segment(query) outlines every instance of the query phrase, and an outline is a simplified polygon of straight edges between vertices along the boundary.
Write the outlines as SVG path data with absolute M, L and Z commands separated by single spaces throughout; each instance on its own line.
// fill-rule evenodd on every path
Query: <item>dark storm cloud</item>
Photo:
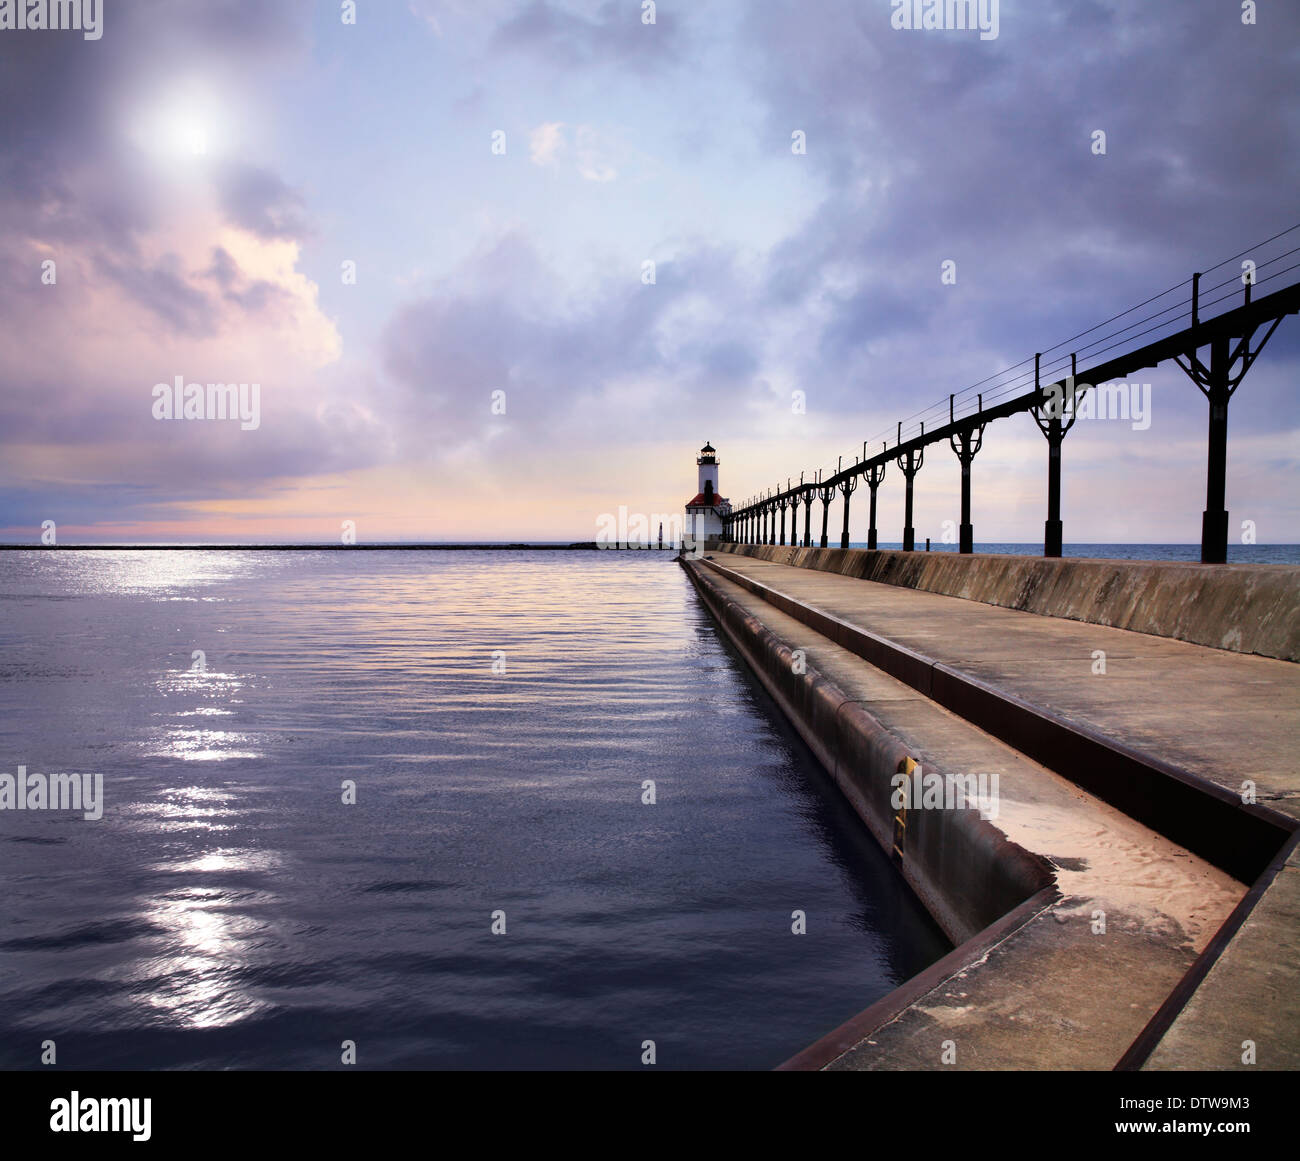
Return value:
M 811 380 L 832 385 L 873 364 L 865 348 L 883 338 L 912 350 L 910 365 L 882 378 L 881 405 L 903 407 L 925 389 L 913 386 L 927 357 L 971 349 L 973 380 L 982 375 L 977 345 L 1019 357 L 1082 329 L 1300 219 L 1300 110 L 1292 97 L 1300 8 L 1268 9 L 1266 26 L 1242 26 L 1239 7 L 1205 0 L 1163 6 L 1079 2 L 1047 6 L 1002 0 L 1000 38 L 987 42 L 960 32 L 903 32 L 889 27 L 889 4 L 833 3 L 818 7 L 816 20 L 787 2 L 758 0 L 745 23 L 747 69 L 774 142 L 787 141 L 793 127 L 808 133 L 807 163 L 823 176 L 830 194 L 813 218 L 772 254 L 767 301 L 787 307 L 816 299 L 829 304 L 804 369 Z M 957 262 L 957 285 L 940 284 L 940 262 Z M 1107 133 L 1106 156 L 1091 153 L 1092 132 Z M 826 294 L 824 286 L 847 279 L 853 286 Z
M 617 421 L 631 437 L 652 429 L 657 417 L 684 408 L 703 419 L 753 392 L 756 364 L 742 312 L 726 323 L 692 316 L 688 297 L 735 304 L 746 294 L 729 254 L 707 248 L 660 266 L 655 286 L 631 278 L 609 279 L 575 302 L 556 301 L 547 294 L 557 281 L 523 238 L 511 235 L 471 261 L 440 290 L 397 313 L 383 338 L 384 366 L 395 388 L 384 409 L 399 431 L 437 431 L 440 444 L 477 438 L 499 423 L 490 414 L 490 391 L 506 390 L 508 414 L 523 421 L 531 438 Z
M 315 5 L 309 0 L 191 0 L 187 3 L 174 0 L 152 0 L 147 4 L 151 24 L 158 21 L 166 11 L 171 29 L 168 34 L 177 47 L 206 46 L 214 51 L 235 56 L 252 53 L 259 57 L 297 50 L 304 45 L 307 28 Z
M 248 312 L 258 312 L 274 300 L 283 298 L 283 290 L 266 280 L 250 280 L 245 277 L 231 254 L 223 246 L 214 246 L 212 252 L 211 264 L 201 275 L 216 283 L 227 301 L 235 303 Z
M 165 254 L 156 263 L 122 262 L 101 253 L 94 261 L 94 268 L 101 277 L 111 280 L 133 300 L 152 312 L 174 332 L 200 336 L 212 333 L 211 302 L 208 296 L 193 287 L 186 279 L 182 264 L 175 254 Z
M 176 254 L 164 254 L 154 263 L 145 262 L 137 254 L 128 261 L 101 251 L 93 258 L 93 268 L 99 276 L 112 282 L 132 300 L 150 311 L 173 333 L 202 337 L 214 333 L 218 311 L 212 297 L 194 285 Z M 237 305 L 246 312 L 257 312 L 283 296 L 281 289 L 263 280 L 249 280 L 240 270 L 231 255 L 223 247 L 214 247 L 212 265 L 199 276 L 212 279 L 217 285 L 224 300 Z
M 307 231 L 304 218 L 305 204 L 301 195 L 285 183 L 274 173 L 261 167 L 243 164 L 231 164 L 221 168 L 216 179 L 221 206 L 229 221 L 264 238 L 302 237 Z
M 104 156 L 104 142 L 113 133 L 111 104 L 106 99 L 120 73 L 117 55 L 79 37 L 10 33 L 0 37 L 0 175 L 0 203 L 6 211 L 0 222 L 0 232 L 27 225 L 33 208 L 40 206 L 42 228 L 50 235 L 79 236 L 88 232 L 133 230 L 145 224 L 144 206 L 132 194 L 131 173 L 101 169 L 89 204 L 75 179 L 78 170 Z
M 1300 116 L 1290 95 L 1300 11 L 1270 12 L 1271 28 L 1241 26 L 1238 7 L 1205 0 L 1157 7 L 1080 1 L 1049 6 L 1003 0 L 998 40 L 958 32 L 914 33 L 892 30 L 888 0 L 832 0 L 813 9 L 783 0 L 758 0 L 739 11 L 736 75 L 750 87 L 771 152 L 810 168 L 826 192 L 816 212 L 767 254 L 761 281 L 752 287 L 730 276 L 727 248 L 703 246 L 677 264 L 678 285 L 661 279 L 655 295 L 631 301 L 623 289 L 600 293 L 586 312 L 520 311 L 510 297 L 481 292 L 482 267 L 463 269 L 445 293 L 397 315 L 386 339 L 388 371 L 447 421 L 447 436 L 471 438 L 485 427 L 484 383 L 522 390 L 538 424 L 560 415 L 577 424 L 612 383 L 644 376 L 664 409 L 726 401 L 733 430 L 771 421 L 763 405 L 788 408 L 788 398 L 761 385 L 775 355 L 824 410 L 869 407 L 891 422 L 1086 328 L 1299 219 Z M 494 41 L 545 63 L 588 68 L 617 56 L 614 29 L 632 54 L 652 43 L 626 14 L 606 5 L 591 19 L 539 0 L 498 26 Z M 725 335 L 702 323 L 670 350 L 653 339 L 687 293 L 702 303 L 701 318 L 727 317 Z M 798 344 L 773 352 L 770 337 L 783 320 L 798 334 Z M 807 156 L 789 156 L 793 129 L 807 133 Z M 956 262 L 957 285 L 942 284 L 941 263 Z M 1107 133 L 1107 155 L 1092 153 L 1092 132 Z
M 133 481 L 93 479 L 82 482 L 62 480 L 36 480 L 0 490 L 0 527 L 28 531 L 31 543 L 39 542 L 42 520 L 53 519 L 59 527 L 94 525 L 98 531 L 85 539 L 90 542 L 115 540 L 119 535 L 118 526 L 174 521 L 183 517 L 183 504 L 238 499 L 248 496 L 273 497 L 288 490 L 289 483 L 259 478 L 254 488 L 247 480 L 230 478 L 204 454 L 208 445 L 195 442 L 194 450 L 197 454 L 194 472 L 178 476 L 151 471 L 146 463 Z M 141 446 L 142 459 L 149 449 Z M 10 538 L 22 542 L 21 535 Z

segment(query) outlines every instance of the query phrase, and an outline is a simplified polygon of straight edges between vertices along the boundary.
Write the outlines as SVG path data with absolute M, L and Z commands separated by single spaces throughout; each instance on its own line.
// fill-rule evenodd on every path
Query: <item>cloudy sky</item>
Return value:
M 52 519 L 61 541 L 336 540 L 349 519 L 361 540 L 593 539 L 603 513 L 676 513 L 695 492 L 694 455 L 707 438 L 720 450 L 722 492 L 735 501 L 892 435 L 896 423 L 1300 222 L 1300 6 L 1259 0 L 1256 24 L 1244 24 L 1239 0 L 1001 0 L 997 32 L 893 29 L 888 0 L 659 0 L 651 24 L 643 0 L 357 0 L 353 24 L 337 0 L 104 0 L 102 35 L 0 28 L 0 538 L 33 543 Z M 1151 371 L 1151 422 L 1081 421 L 1065 443 L 1065 539 L 1197 542 L 1204 500 L 1205 401 L 1172 363 Z M 1300 319 L 1286 320 L 1232 402 L 1228 508 L 1266 543 L 1300 541 Z M 1046 444 L 1027 416 L 990 426 L 974 470 L 976 539 L 1033 541 L 1043 534 Z M 258 383 L 260 422 L 154 419 L 154 386 L 182 381 Z M 937 537 L 957 512 L 957 457 L 936 446 L 917 480 L 917 534 Z M 881 492 L 882 540 L 901 536 L 902 491 L 895 471 Z M 1300 245 L 1299 230 L 1263 255 Z M 865 504 L 852 533 L 865 540 Z

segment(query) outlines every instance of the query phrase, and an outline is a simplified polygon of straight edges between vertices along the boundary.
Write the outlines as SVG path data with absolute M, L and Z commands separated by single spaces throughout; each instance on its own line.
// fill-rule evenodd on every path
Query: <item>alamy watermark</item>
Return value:
M 6 772 L 0 774 L 0 810 L 20 810 L 82 811 L 84 819 L 94 821 L 103 817 L 103 777 L 101 773 L 89 774 L 60 773 L 52 775 L 28 774 L 26 766 L 19 765 L 16 775 Z
M 81 1096 L 78 1090 L 71 1090 L 69 1097 L 54 1098 L 50 1104 L 51 1115 L 49 1123 L 50 1132 L 111 1132 L 130 1133 L 134 1141 L 143 1142 L 151 1139 L 151 1098 L 118 1098 Z
M 239 419 L 241 430 L 256 430 L 260 425 L 260 385 L 256 383 L 193 383 L 185 384 L 183 375 L 176 375 L 173 384 L 159 383 L 152 390 L 153 403 L 151 411 L 155 420 L 216 420 Z
M 1073 376 L 1067 376 L 1064 383 L 1055 383 L 1046 388 L 1047 400 L 1044 406 L 1045 415 L 1052 419 L 1067 419 L 1071 416 L 1081 419 L 1130 419 L 1132 430 L 1145 431 L 1151 427 L 1152 384 L 1148 383 L 1128 382 L 1105 383 L 1095 386 L 1085 383 L 1076 383 Z
M 697 558 L 701 555 L 708 535 L 718 535 L 716 530 L 711 533 L 706 528 L 706 515 L 697 513 L 683 514 L 647 514 L 630 512 L 626 505 L 620 505 L 617 513 L 602 513 L 597 518 L 596 546 L 601 549 L 628 548 L 664 548 L 680 546 L 684 552 Z
M 890 801 L 893 811 L 939 809 L 951 810 L 968 808 L 978 809 L 982 819 L 989 820 L 996 819 L 1000 813 L 999 798 L 999 774 L 979 774 L 925 773 L 922 766 L 918 765 L 909 773 L 898 773 L 891 777 L 892 792 Z
M 103 13 L 101 0 L 0 0 L 0 31 L 44 30 L 57 31 L 80 30 L 85 40 L 99 40 L 103 34 Z
M 891 27 L 896 30 L 979 30 L 981 40 L 996 40 L 999 34 L 999 0 L 892 0 Z

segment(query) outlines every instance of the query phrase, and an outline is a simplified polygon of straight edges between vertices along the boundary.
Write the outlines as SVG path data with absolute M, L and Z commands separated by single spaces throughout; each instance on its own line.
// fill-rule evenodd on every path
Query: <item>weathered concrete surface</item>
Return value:
M 718 579 L 707 571 L 691 569 L 692 580 L 756 675 L 798 730 L 882 847 L 889 851 L 893 841 L 892 777 L 909 755 L 929 770 L 978 771 L 995 777 L 1007 772 L 1001 762 L 1015 751 L 968 746 L 969 741 L 992 741 L 957 718 L 830 642 L 803 628 L 794 647 L 781 631 L 789 620 L 759 600 Z M 1052 881 L 1047 863 L 1008 843 L 1003 832 L 973 811 L 928 811 L 910 819 L 902 874 L 954 944 L 965 941 Z M 806 648 L 799 666 L 792 651 L 816 640 L 814 665 Z
M 834 1061 L 835 1068 L 1099 1069 L 1113 1067 L 1245 892 L 1232 878 L 1099 801 L 754 595 L 695 562 L 686 569 L 730 637 L 886 849 L 890 836 L 880 822 L 898 752 L 910 753 L 926 770 L 997 775 L 998 817 L 981 821 L 970 811 L 928 810 L 909 815 L 903 873 L 958 936 L 1020 892 L 1040 884 L 1022 854 L 1027 851 L 1045 861 L 1062 897 L 935 986 Z M 805 673 L 795 672 L 794 650 L 803 650 Z M 945 1041 L 953 1041 L 955 1062 L 944 1062 Z M 912 834 L 928 828 L 933 841 L 912 841 Z M 1105 932 L 1094 930 L 1097 912 L 1105 912 Z
M 1269 658 L 1243 655 L 1113 628 L 1027 613 L 825 572 L 779 564 L 746 555 L 715 554 L 714 562 L 804 603 L 865 628 L 1080 725 L 1101 732 L 1239 794 L 1246 779 L 1255 783 L 1258 802 L 1300 819 L 1300 665 Z M 1104 653 L 1105 673 L 1094 673 L 1098 651 Z
M 1285 565 L 1204 565 L 1192 563 L 1124 561 L 1003 555 L 824 549 L 710 543 L 709 551 L 725 552 L 1023 611 L 1187 641 L 1220 649 L 1295 661 L 1300 660 L 1300 567 Z
M 1152 924 L 1151 918 L 1126 915 L 1102 894 L 1069 898 L 1030 921 L 975 964 L 957 974 L 825 1067 L 832 1071 L 1008 1070 L 1109 1071 L 1187 969 L 1192 956 Z M 1106 936 L 1091 935 L 1091 912 L 1105 910 L 1108 928 Z M 953 1053 L 952 1063 L 944 1064 L 945 1048 Z
M 1144 1065 L 1146 1070 L 1300 1070 L 1300 941 L 1300 852 L 1296 850 Z M 1245 1041 L 1254 1042 L 1255 1063 L 1244 1062 Z

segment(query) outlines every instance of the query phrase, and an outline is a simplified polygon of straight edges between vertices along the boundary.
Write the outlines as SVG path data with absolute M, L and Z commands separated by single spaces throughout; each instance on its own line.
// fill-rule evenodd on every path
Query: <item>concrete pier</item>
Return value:
M 927 1069 L 1295 1068 L 1300 1060 L 1300 862 L 1294 844 L 1300 812 L 1300 667 L 1284 660 L 1295 632 L 1300 569 L 1239 569 L 1217 582 L 1208 573 L 1126 562 L 1033 561 L 1054 570 L 1047 585 L 1015 558 L 968 556 L 946 569 L 890 559 L 907 554 L 719 545 L 685 566 L 705 603 L 954 942 L 953 954 L 790 1061 L 793 1068 Z M 909 796 L 901 812 L 894 791 L 913 762 L 929 777 L 983 776 L 998 787 L 993 812 Z M 1218 623 L 1218 649 L 1173 638 L 1215 631 L 1199 603 L 1223 610 L 1233 602 L 1235 621 Z M 1099 564 L 1113 579 L 1091 595 Z M 944 587 L 980 594 L 983 600 L 926 590 Z M 1066 616 L 1046 615 L 1052 590 Z M 1091 622 L 1122 618 L 1135 629 Z
M 1004 554 L 971 556 L 945 552 L 922 552 L 807 549 L 758 545 L 723 545 L 725 550 L 759 559 L 1024 611 L 1184 640 L 1224 649 L 1295 661 L 1300 660 L 1300 611 L 1297 607 L 1297 567 L 1285 565 L 1204 565 L 1195 563 L 1035 557 Z

